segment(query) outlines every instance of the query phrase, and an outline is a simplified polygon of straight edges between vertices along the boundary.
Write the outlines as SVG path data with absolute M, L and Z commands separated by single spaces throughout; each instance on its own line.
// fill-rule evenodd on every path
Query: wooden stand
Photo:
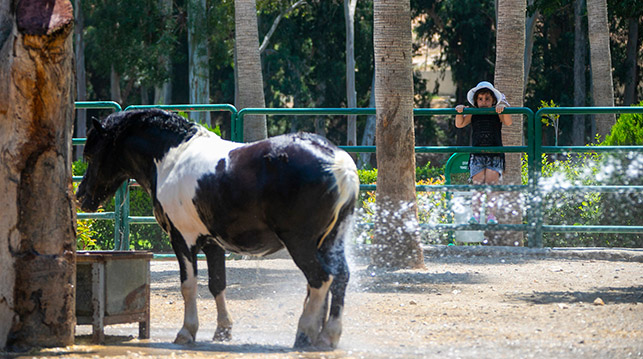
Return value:
M 104 343 L 104 325 L 139 322 L 139 338 L 144 339 L 149 338 L 150 330 L 150 261 L 153 256 L 152 252 L 138 251 L 78 251 L 77 256 L 76 312 L 77 325 L 92 325 L 93 329 L 92 342 L 97 343 Z

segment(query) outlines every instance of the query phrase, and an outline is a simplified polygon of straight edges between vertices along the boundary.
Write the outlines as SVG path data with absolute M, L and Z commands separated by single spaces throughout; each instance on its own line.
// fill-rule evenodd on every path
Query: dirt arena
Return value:
M 346 301 L 343 335 L 337 350 L 330 352 L 300 352 L 292 349 L 297 322 L 305 295 L 304 277 L 283 253 L 270 260 L 228 260 L 228 306 L 234 321 L 232 341 L 221 345 L 210 341 L 216 326 L 216 312 L 214 302 L 207 288 L 206 262 L 199 261 L 199 310 L 200 326 L 196 344 L 189 346 L 173 345 L 172 341 L 182 323 L 183 305 L 179 288 L 178 266 L 174 260 L 152 260 L 151 340 L 138 340 L 136 324 L 107 326 L 107 345 L 95 346 L 88 343 L 89 326 L 77 326 L 77 346 L 36 351 L 26 354 L 3 354 L 9 357 L 103 358 L 162 358 L 166 357 L 205 358 L 594 358 L 643 358 L 643 250 L 555 250 L 499 247 L 430 247 L 425 252 L 426 270 L 376 271 L 369 269 L 367 259 L 354 254 L 349 256 L 352 276 Z

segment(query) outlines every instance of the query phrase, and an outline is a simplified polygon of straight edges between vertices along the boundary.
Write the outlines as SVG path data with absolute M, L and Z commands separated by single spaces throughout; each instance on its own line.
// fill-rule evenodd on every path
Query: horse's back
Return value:
M 273 249 L 284 242 L 284 237 L 297 232 L 301 241 L 316 241 L 330 222 L 338 195 L 334 190 L 335 180 L 331 169 L 335 154 L 336 148 L 324 139 L 317 136 L 306 134 L 290 134 L 252 143 L 231 151 L 225 164 L 219 171 L 205 175 L 199 179 L 195 200 L 200 216 L 213 234 L 222 239 L 230 250 L 260 252 L 264 249 Z

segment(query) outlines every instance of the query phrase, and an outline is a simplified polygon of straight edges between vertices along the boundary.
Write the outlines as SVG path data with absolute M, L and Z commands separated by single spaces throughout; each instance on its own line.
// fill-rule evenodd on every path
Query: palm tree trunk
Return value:
M 592 71 L 593 102 L 595 106 L 606 107 L 614 107 L 614 96 L 610 48 L 610 43 L 609 30 L 607 18 L 607 4 L 606 0 L 587 0 L 588 26 L 590 49 L 590 60 Z M 615 114 L 601 114 L 595 116 L 598 134 L 604 139 L 611 129 L 615 122 Z
M 355 74 L 354 40 L 354 17 L 357 1 L 358 0 L 344 0 L 344 11 L 346 27 L 346 80 L 347 102 L 347 107 L 354 108 L 357 106 L 356 101 Z M 356 115 L 349 115 L 347 125 L 347 146 L 353 146 L 357 144 L 357 140 Z
M 628 31 L 628 38 L 625 64 L 626 68 L 626 78 L 624 94 L 624 105 L 627 106 L 635 104 L 637 96 L 638 73 L 637 68 L 637 53 L 639 46 L 638 40 L 639 36 L 639 24 L 637 18 L 631 18 L 627 21 L 629 22 Z
M 497 12 L 498 18 L 496 44 L 496 64 L 494 80 L 495 86 L 506 95 L 508 101 L 512 107 L 519 107 L 523 105 L 525 29 L 525 18 L 526 4 L 524 0 L 507 0 L 498 2 Z M 519 201 L 514 200 L 517 196 L 502 193 L 501 198 L 505 198 L 501 209 L 498 213 L 501 223 L 522 223 L 521 209 L 522 205 Z M 513 125 L 502 129 L 502 141 L 505 146 L 518 146 L 523 144 L 523 118 L 519 115 L 513 115 Z M 521 184 L 521 154 L 506 154 L 506 168 L 503 176 L 505 184 Z M 522 232 L 494 232 L 494 236 L 490 243 L 500 245 L 522 245 L 523 241 Z
M 209 104 L 209 84 L 208 45 L 207 38 L 208 34 L 206 13 L 207 9 L 205 0 L 188 0 L 188 19 L 189 85 L 190 103 L 195 104 Z M 195 121 L 211 125 L 210 112 L 190 112 L 190 118 Z
M 261 62 L 259 48 L 259 41 L 255 0 L 235 0 L 235 39 L 236 61 L 235 71 L 237 80 L 235 104 L 237 109 L 250 108 L 265 108 L 265 102 Z M 267 128 L 265 115 L 244 116 L 244 141 L 249 142 L 267 138 Z
M 582 107 L 586 105 L 586 54 L 587 50 L 586 45 L 587 40 L 583 22 L 584 0 L 574 0 L 574 20 L 575 18 L 574 34 L 574 107 Z M 578 114 L 573 116 L 573 124 L 572 143 L 576 146 L 580 146 L 585 144 L 585 121 L 586 115 Z
M 83 38 L 84 22 L 84 17 L 81 8 L 81 0 L 75 0 L 74 5 L 74 9 L 75 25 L 74 29 L 75 47 L 76 71 L 76 101 L 86 101 L 87 97 L 86 84 L 85 59 L 84 52 L 85 47 Z M 85 109 L 76 110 L 76 137 L 82 138 L 86 137 L 86 117 L 87 113 Z M 75 158 L 78 159 L 82 158 L 84 146 L 76 146 L 74 149 L 76 152 Z
M 398 268 L 402 267 L 411 268 L 423 267 L 423 252 L 419 243 L 419 229 L 417 217 L 417 206 L 415 194 L 415 165 L 413 109 L 413 81 L 412 77 L 410 0 L 375 0 L 374 5 L 374 50 L 376 77 L 375 91 L 377 126 L 376 132 L 378 177 L 377 182 L 377 204 L 372 259 L 375 266 Z
M 171 76 L 159 86 L 155 86 L 154 93 L 154 104 L 162 104 L 167 105 L 172 103 L 172 91 Z M 172 10 L 172 0 L 159 0 L 159 5 L 161 12 L 164 17 L 167 17 L 171 16 Z M 171 62 L 169 54 L 162 54 L 159 59 L 159 66 L 163 67 L 168 74 L 171 74 Z M 173 29 L 167 28 L 163 30 L 168 32 Z
M 365 127 L 363 134 L 361 145 L 364 146 L 372 146 L 374 142 L 375 137 L 376 125 L 376 116 L 368 114 Z M 369 167 L 371 160 L 371 153 L 360 153 L 358 161 L 358 168 L 364 169 Z M 369 99 L 369 108 L 375 108 L 375 92 L 374 88 L 375 84 L 375 73 L 373 73 L 371 88 L 371 95 Z

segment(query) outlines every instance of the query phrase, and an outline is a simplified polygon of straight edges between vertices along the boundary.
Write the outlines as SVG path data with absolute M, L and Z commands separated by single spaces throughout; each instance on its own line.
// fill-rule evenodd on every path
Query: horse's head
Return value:
M 88 133 L 87 140 L 84 151 L 84 156 L 88 164 L 86 172 L 81 182 L 78 187 L 76 194 L 77 199 L 82 210 L 92 212 L 96 211 L 100 204 L 115 193 L 119 187 L 128 177 L 123 168 L 123 159 L 120 154 L 119 148 L 114 144 L 115 135 L 104 128 L 98 120 L 93 121 L 94 127 Z

